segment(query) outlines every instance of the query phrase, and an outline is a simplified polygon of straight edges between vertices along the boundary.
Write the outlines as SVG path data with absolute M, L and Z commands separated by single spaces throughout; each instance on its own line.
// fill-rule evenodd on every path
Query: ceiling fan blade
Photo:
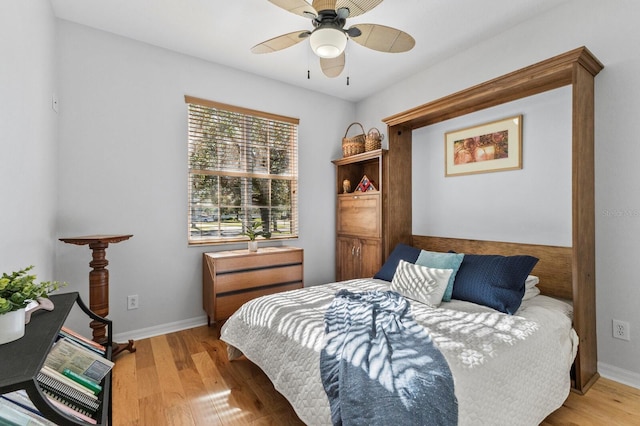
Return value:
M 322 71 L 324 75 L 330 78 L 334 78 L 339 76 L 343 70 L 345 65 L 345 54 L 344 52 L 337 57 L 333 58 L 320 58 L 320 64 Z
M 265 41 L 256 45 L 251 48 L 251 52 L 257 54 L 269 53 L 281 50 L 292 46 L 306 39 L 310 35 L 310 31 L 296 31 L 294 32 L 288 33 Z
M 319 12 L 326 10 L 336 10 L 337 6 L 336 5 L 336 0 L 313 0 L 312 5 L 315 10 Z
M 355 28 L 361 31 L 361 35 L 353 37 L 352 40 L 361 45 L 371 49 L 387 53 L 399 53 L 411 50 L 415 44 L 414 38 L 410 35 L 400 30 L 394 28 L 376 24 L 357 24 L 348 30 Z
M 300 16 L 307 18 L 315 18 L 317 15 L 317 11 L 308 3 L 304 0 L 268 0 L 273 4 L 287 11 Z
M 371 10 L 381 3 L 384 0 L 337 0 L 336 2 L 335 9 L 348 8 L 350 12 L 349 17 L 359 16 L 366 12 Z

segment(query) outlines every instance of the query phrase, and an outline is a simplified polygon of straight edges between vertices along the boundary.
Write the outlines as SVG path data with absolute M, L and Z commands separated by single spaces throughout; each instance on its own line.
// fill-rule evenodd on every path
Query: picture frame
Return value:
M 452 176 L 522 169 L 522 115 L 516 115 L 499 120 L 445 133 L 445 177 Z

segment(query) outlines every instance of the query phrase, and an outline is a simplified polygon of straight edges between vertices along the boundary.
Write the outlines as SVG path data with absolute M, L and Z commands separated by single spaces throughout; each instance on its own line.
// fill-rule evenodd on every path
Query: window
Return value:
M 280 116 L 186 96 L 185 100 L 188 107 L 188 147 L 189 189 L 188 244 L 205 244 L 231 242 L 246 240 L 242 233 L 246 227 L 259 221 L 264 232 L 271 232 L 271 239 L 288 239 L 298 237 L 297 180 L 297 133 L 298 119 Z

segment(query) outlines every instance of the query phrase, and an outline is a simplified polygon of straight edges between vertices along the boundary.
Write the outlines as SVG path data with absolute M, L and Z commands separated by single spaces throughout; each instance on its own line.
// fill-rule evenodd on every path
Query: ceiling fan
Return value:
M 281 35 L 258 44 L 251 48 L 252 52 L 258 54 L 275 52 L 292 46 L 308 38 L 312 49 L 320 59 L 321 69 L 326 76 L 331 78 L 339 76 L 344 69 L 345 61 L 345 50 L 348 39 L 352 39 L 357 43 L 363 46 L 380 52 L 395 53 L 406 52 L 414 47 L 415 41 L 412 36 L 398 29 L 376 24 L 356 24 L 344 30 L 347 18 L 360 15 L 372 9 L 384 0 L 315 0 L 310 4 L 304 0 L 268 0 L 273 4 L 291 13 L 310 19 L 314 28 L 312 31 L 301 30 Z

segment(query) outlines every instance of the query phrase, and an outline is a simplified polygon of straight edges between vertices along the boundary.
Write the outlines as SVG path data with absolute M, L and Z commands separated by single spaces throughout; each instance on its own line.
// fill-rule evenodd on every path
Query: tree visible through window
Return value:
M 185 100 L 188 107 L 188 145 L 189 191 L 188 240 L 190 244 L 220 243 L 244 240 L 242 233 L 245 228 L 258 221 L 262 224 L 262 230 L 271 233 L 271 238 L 296 238 L 298 233 L 297 218 L 297 119 L 227 105 L 186 96 Z

